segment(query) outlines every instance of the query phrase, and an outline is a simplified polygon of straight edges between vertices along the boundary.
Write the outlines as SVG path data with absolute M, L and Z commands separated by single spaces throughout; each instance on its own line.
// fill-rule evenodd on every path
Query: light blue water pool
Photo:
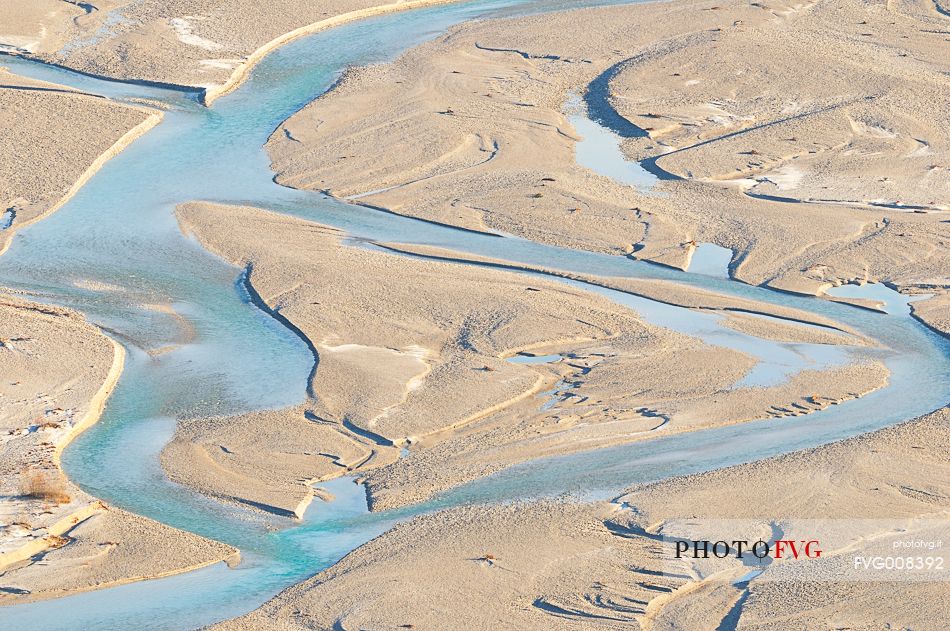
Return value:
M 3 60 L 14 71 L 122 99 L 145 96 L 172 104 L 162 123 L 110 162 L 58 213 L 19 234 L 0 264 L 0 284 L 26 291 L 43 300 L 74 307 L 115 334 L 130 350 L 126 369 L 101 421 L 72 444 L 62 460 L 69 476 L 91 493 L 140 514 L 239 546 L 246 560 L 234 570 L 216 566 L 178 576 L 0 610 L 2 627 L 26 629 L 189 629 L 251 610 L 276 592 L 325 567 L 405 516 L 466 502 L 494 501 L 568 492 L 603 497 L 631 483 L 728 465 L 850 436 L 927 412 L 947 402 L 950 367 L 947 341 L 917 324 L 902 308 L 886 316 L 839 304 L 741 285 L 718 275 L 688 274 L 623 258 L 561 249 L 521 240 L 487 236 L 411 220 L 275 185 L 262 144 L 281 121 L 326 89 L 346 66 L 384 60 L 460 21 L 496 12 L 517 13 L 553 8 L 552 3 L 508 1 L 452 5 L 371 19 L 293 42 L 264 59 L 243 87 L 206 110 L 182 92 L 98 80 L 16 59 Z M 250 304 L 238 285 L 239 273 L 180 234 L 172 210 L 177 203 L 194 199 L 254 204 L 337 226 L 357 238 L 433 245 L 527 264 L 591 274 L 665 279 L 734 295 L 804 309 L 846 323 L 887 346 L 875 352 L 893 372 L 888 387 L 856 401 L 791 421 L 767 421 L 526 463 L 443 494 L 426 504 L 380 514 L 367 514 L 362 489 L 346 478 L 327 485 L 338 497 L 333 503 L 313 502 L 302 525 L 272 530 L 273 520 L 207 500 L 165 480 L 156 456 L 170 436 L 177 418 L 198 414 L 221 414 L 300 403 L 314 358 L 300 339 Z M 622 294 L 613 297 L 673 328 L 686 327 L 714 343 L 744 345 L 766 365 L 774 362 L 758 344 L 751 348 L 749 338 L 684 312 Z M 171 306 L 176 318 L 153 305 Z M 145 351 L 171 348 L 155 356 Z
M 586 111 L 579 110 L 580 106 L 579 101 L 574 107 L 568 106 L 568 120 L 581 137 L 575 149 L 577 163 L 597 173 L 646 192 L 650 191 L 659 179 L 645 169 L 639 163 L 626 160 L 621 149 L 621 137 L 589 117 Z
M 541 355 L 519 354 L 512 357 L 508 358 L 509 362 L 517 364 L 543 364 L 552 363 L 561 360 L 563 356 L 554 354 L 548 355 Z
M 729 268 L 733 255 L 732 250 L 712 243 L 701 243 L 696 248 L 691 258 L 687 271 L 692 273 L 729 278 Z

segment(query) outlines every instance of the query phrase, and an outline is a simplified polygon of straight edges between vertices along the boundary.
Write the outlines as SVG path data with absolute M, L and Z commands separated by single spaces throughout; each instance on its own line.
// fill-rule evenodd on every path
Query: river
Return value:
M 139 85 L 104 81 L 16 58 L 3 60 L 15 72 L 60 83 L 121 100 L 141 96 L 169 104 L 163 122 L 111 161 L 55 215 L 19 233 L 0 263 L 0 285 L 29 292 L 33 298 L 78 309 L 126 346 L 129 352 L 125 371 L 99 423 L 79 437 L 64 453 L 63 465 L 70 478 L 92 494 L 136 513 L 235 545 L 245 560 L 233 570 L 222 564 L 176 576 L 0 610 L 4 627 L 30 629 L 191 629 L 252 610 L 280 590 L 320 570 L 404 517 L 465 502 L 505 500 L 569 492 L 582 497 L 608 497 L 629 484 L 739 463 L 847 437 L 916 416 L 944 405 L 950 394 L 950 349 L 947 341 L 910 318 L 905 298 L 884 289 L 892 313 L 880 314 L 840 304 L 745 285 L 716 274 L 687 273 L 625 258 L 556 248 L 516 238 L 481 235 L 380 212 L 276 185 L 262 146 L 279 123 L 327 89 L 346 67 L 383 61 L 461 21 L 487 15 L 512 14 L 555 8 L 551 3 L 512 1 L 448 5 L 373 18 L 297 40 L 267 56 L 239 89 L 204 109 L 192 94 Z M 581 273 L 662 279 L 816 313 L 845 323 L 883 344 L 875 353 L 892 370 L 888 386 L 863 398 L 794 420 L 757 422 L 522 464 L 440 495 L 424 504 L 384 513 L 367 513 L 363 489 L 344 478 L 325 485 L 338 497 L 333 503 L 314 502 L 300 525 L 221 505 L 169 482 L 158 465 L 158 454 L 173 432 L 176 418 L 199 414 L 224 414 L 296 404 L 303 400 L 313 357 L 299 338 L 255 307 L 241 289 L 240 271 L 209 254 L 179 231 L 172 211 L 177 203 L 196 199 L 261 206 L 335 226 L 362 239 L 433 245 L 525 264 Z M 713 323 L 692 332 L 712 341 L 720 328 Z M 649 301 L 630 298 L 631 309 L 650 311 Z

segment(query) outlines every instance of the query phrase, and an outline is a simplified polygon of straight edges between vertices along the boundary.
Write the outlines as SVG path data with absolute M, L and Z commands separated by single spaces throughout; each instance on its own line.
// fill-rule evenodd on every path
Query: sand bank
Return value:
M 255 209 L 191 203 L 178 209 L 182 227 L 223 258 L 248 270 L 248 281 L 262 305 L 306 338 L 316 359 L 306 408 L 281 412 L 273 427 L 291 424 L 323 436 L 293 472 L 275 469 L 274 475 L 283 477 L 282 500 L 263 501 L 251 485 L 235 486 L 229 491 L 250 501 L 288 509 L 310 495 L 306 481 L 339 475 L 358 465 L 363 469 L 391 462 L 399 446 L 426 440 L 437 441 L 459 429 L 519 405 L 559 380 L 552 370 L 509 363 L 505 358 L 518 352 L 553 345 L 570 348 L 596 341 L 621 340 L 635 346 L 665 336 L 608 300 L 542 280 L 538 282 L 513 273 L 423 261 L 341 244 L 342 233 L 319 225 Z M 208 484 L 223 486 L 201 472 L 210 453 L 220 476 L 222 466 L 237 479 L 255 480 L 273 452 L 299 451 L 294 438 L 256 426 L 260 418 L 243 418 L 233 422 L 200 420 L 179 429 L 179 437 L 166 452 L 164 463 L 173 478 L 206 490 Z M 719 358 L 737 376 L 749 361 L 735 353 Z
M 629 255 L 685 269 L 697 242 L 715 243 L 735 252 L 730 271 L 739 280 L 812 295 L 844 281 L 883 281 L 909 292 L 925 286 L 945 293 L 948 265 L 947 113 L 939 107 L 949 99 L 944 22 L 929 3 L 820 3 L 805 4 L 681 2 L 593 9 L 465 24 L 388 64 L 353 70 L 329 93 L 288 119 L 267 143 L 280 184 L 324 191 L 412 216 L 477 230 L 506 232 L 545 243 Z M 626 153 L 677 179 L 661 180 L 650 195 L 576 165 L 577 134 L 564 111 L 571 94 L 582 96 L 591 116 L 619 133 Z M 814 82 L 816 71 L 830 80 Z
M 945 457 L 950 413 L 944 409 L 921 419 L 835 444 L 746 465 L 635 488 L 621 498 L 630 508 L 612 504 L 574 504 L 563 502 L 464 507 L 421 517 L 399 526 L 345 557 L 337 565 L 286 591 L 251 614 L 217 625 L 214 629 L 416 628 L 593 629 L 714 629 L 727 620 L 736 629 L 910 628 L 936 631 L 948 615 L 944 583 L 798 583 L 757 581 L 736 585 L 727 580 L 691 578 L 691 567 L 685 562 L 675 575 L 663 560 L 663 544 L 651 535 L 667 520 L 683 517 L 745 517 L 769 520 L 832 516 L 912 519 L 947 513 L 950 494 L 950 468 Z M 920 470 L 929 471 L 926 483 L 918 479 Z
M 0 70 L 0 125 L 11 150 L 0 155 L 0 216 L 0 255 L 7 249 L 15 232 L 52 214 L 74 195 L 105 163 L 162 120 L 160 111 L 147 108 L 120 104 L 53 84 L 26 79 Z
M 754 301 L 698 288 L 665 281 L 625 277 L 607 277 L 565 272 L 558 270 L 512 263 L 506 261 L 424 245 L 383 243 L 378 246 L 389 250 L 448 262 L 469 262 L 507 269 L 535 272 L 581 282 L 596 287 L 603 287 L 646 298 L 661 303 L 694 309 L 723 312 L 730 318 L 730 325 L 739 330 L 755 331 L 754 335 L 767 339 L 809 343 L 854 344 L 872 344 L 851 328 L 829 318 L 795 308 Z M 768 316 L 768 320 L 750 318 L 745 316 Z
M 80 20 L 86 12 L 76 3 L 70 3 L 59 0 L 35 0 L 28 3 L 18 2 L 14 0 L 3 0 L 0 4 L 0 51 L 24 53 L 45 53 L 54 52 L 68 40 L 75 25 L 74 20 Z
M 313 413 L 320 418 L 344 420 L 378 437 L 381 442 L 398 444 L 465 423 L 491 409 L 538 389 L 539 374 L 532 368 L 510 364 L 502 358 L 523 349 L 552 344 L 611 339 L 623 333 L 639 335 L 646 331 L 633 315 L 606 301 L 550 283 L 538 283 L 515 274 L 420 261 L 341 244 L 341 234 L 323 226 L 255 209 L 189 203 L 179 209 L 180 223 L 208 248 L 236 265 L 250 268 L 249 280 L 264 303 L 304 334 L 319 357 L 311 390 L 319 395 Z
M 946 336 L 950 336 L 950 301 L 950 294 L 943 293 L 934 296 L 933 298 L 914 302 L 911 307 L 912 315 L 928 326 Z
M 674 434 L 762 419 L 784 422 L 866 394 L 886 384 L 887 370 L 877 363 L 864 363 L 823 371 L 803 371 L 782 385 L 760 388 L 726 389 L 736 376 L 721 369 L 723 350 L 659 348 L 647 358 L 631 358 L 626 348 L 604 346 L 587 356 L 572 357 L 560 366 L 564 373 L 560 384 L 554 386 L 546 399 L 535 399 L 459 431 L 422 446 L 391 465 L 370 471 L 363 476 L 372 509 L 383 510 L 423 501 L 450 488 L 531 459 L 602 448 Z M 699 375 L 692 369 L 695 365 L 718 366 Z
M 300 518 L 314 497 L 313 485 L 363 466 L 386 464 L 397 457 L 398 449 L 378 445 L 348 430 L 339 423 L 322 422 L 308 415 L 306 407 L 259 412 L 236 417 L 202 418 L 181 421 L 174 438 L 162 451 L 162 466 L 172 480 L 210 496 L 284 516 Z
M 398 0 L 391 3 L 372 6 L 339 14 L 332 17 L 314 22 L 288 32 L 266 43 L 247 56 L 237 68 L 233 71 L 224 84 L 206 90 L 202 101 L 209 106 L 218 98 L 234 90 L 243 82 L 255 65 L 269 53 L 297 38 L 332 28 L 354 21 L 393 12 L 413 9 L 451 2 L 456 0 Z
M 48 61 L 91 74 L 112 78 L 207 89 L 203 99 L 208 106 L 217 98 L 237 87 L 259 61 L 271 51 L 299 37 L 357 20 L 388 13 L 444 3 L 452 0 L 324 0 L 318 3 L 294 0 L 259 3 L 246 0 L 179 0 L 169 3 L 110 0 L 87 5 L 88 11 L 74 4 L 44 0 L 25 12 L 15 0 L 1 0 L 0 16 L 11 14 L 11 21 L 0 20 L 0 48 Z
M 228 419 L 197 419 L 183 423 L 162 461 L 171 478 L 212 495 L 286 515 L 298 515 L 311 496 L 311 482 L 358 470 L 366 483 L 374 509 L 402 505 L 528 459 L 625 443 L 655 436 L 765 418 L 781 419 L 810 413 L 874 390 L 887 383 L 887 369 L 872 359 L 801 372 L 769 385 L 737 387 L 757 362 L 747 354 L 643 322 L 633 310 L 580 286 L 502 269 L 397 255 L 343 243 L 340 232 L 306 221 L 252 208 L 191 203 L 177 209 L 182 228 L 229 262 L 245 268 L 247 281 L 263 307 L 305 338 L 315 357 L 308 402 L 301 408 Z M 732 309 L 755 313 L 757 303 L 659 282 L 589 279 L 594 283 L 642 293 L 700 309 Z M 762 305 L 766 313 L 790 319 L 743 325 L 763 335 L 831 344 L 863 345 L 864 341 L 838 330 L 792 324 L 792 320 L 809 321 L 806 313 Z M 524 351 L 559 354 L 562 360 L 544 364 L 516 364 L 506 359 Z M 396 447 L 409 446 L 409 453 L 395 462 Z M 312 437 L 302 442 L 295 438 L 301 431 Z
M 0 475 L 0 603 L 5 604 L 49 597 L 177 572 L 231 558 L 237 550 L 108 506 L 85 493 L 65 478 L 59 466 L 59 453 L 78 434 L 97 421 L 122 371 L 124 350 L 73 312 L 5 296 L 0 299 L 0 372 L 5 376 L 0 386 L 3 464 Z
M 656 164 L 676 176 L 698 180 L 735 183 L 750 194 L 811 203 L 838 203 L 866 207 L 893 205 L 895 211 L 950 209 L 950 186 L 945 172 L 950 143 L 946 131 L 950 119 L 941 104 L 947 97 L 947 43 L 940 35 L 947 23 L 926 2 L 828 4 L 819 2 L 771 12 L 776 18 L 675 39 L 662 52 L 655 49 L 625 61 L 612 80 L 609 102 L 625 119 L 650 132 L 648 137 L 627 140 L 633 155 L 657 155 Z M 828 69 L 817 82 L 812 73 L 817 69 Z

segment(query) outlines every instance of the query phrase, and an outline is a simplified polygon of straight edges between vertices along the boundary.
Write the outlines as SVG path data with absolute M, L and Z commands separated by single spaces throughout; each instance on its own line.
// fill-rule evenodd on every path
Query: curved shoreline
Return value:
M 398 12 L 456 2 L 461 0 L 396 0 L 395 2 L 349 11 L 302 26 L 282 34 L 259 47 L 249 54 L 232 72 L 224 83 L 210 86 L 204 86 L 136 78 L 122 78 L 80 70 L 70 66 L 52 61 L 36 55 L 13 52 L 0 51 L 0 56 L 20 57 L 38 63 L 98 80 L 172 90 L 196 96 L 201 104 L 210 108 L 215 100 L 232 92 L 244 83 L 253 69 L 271 52 L 299 38 L 367 18 Z
M 135 85 L 179 92 L 197 97 L 203 92 L 204 88 L 182 84 L 131 78 L 127 79 L 112 77 L 107 75 L 93 73 L 55 62 L 33 54 L 4 51 L 0 51 L 0 60 L 3 56 L 26 59 L 32 62 L 92 79 L 113 83 Z
M 83 493 L 87 498 L 82 504 L 58 517 L 54 522 L 43 528 L 45 535 L 28 541 L 19 547 L 4 553 L 0 553 L 0 573 L 5 572 L 12 566 L 29 561 L 33 557 L 55 550 L 63 546 L 64 539 L 69 540 L 71 531 L 95 516 L 113 511 L 103 499 Z M 81 323 L 110 341 L 113 350 L 112 363 L 101 385 L 89 401 L 86 413 L 54 446 L 51 459 L 60 475 L 75 488 L 79 488 L 67 477 L 61 466 L 61 455 L 65 448 L 102 418 L 107 402 L 114 392 L 124 371 L 127 352 L 123 346 L 97 326 L 87 321 L 82 316 Z M 20 602 L 0 603 L 0 607 L 10 607 L 25 603 L 61 598 L 80 593 L 94 591 L 137 582 L 163 578 L 204 568 L 223 561 L 230 566 L 239 561 L 241 553 L 238 548 L 224 544 L 229 549 L 228 553 L 209 557 L 199 561 L 155 571 L 143 566 L 140 571 L 113 579 L 55 591 L 44 591 L 27 595 Z M 118 511 L 137 519 L 153 521 L 146 517 L 125 511 Z
M 208 108 L 215 99 L 236 89 L 245 81 L 254 67 L 270 52 L 298 38 L 360 19 L 406 10 L 450 3 L 456 0 L 411 0 L 407 2 L 401 1 L 346 13 L 313 23 L 284 34 L 254 51 L 232 74 L 224 85 L 202 91 L 192 86 L 144 80 L 129 80 L 96 75 L 27 55 L 11 55 L 104 81 L 147 86 L 201 94 L 200 102 Z M 24 222 L 10 226 L 0 247 L 0 256 L 7 253 L 18 231 L 47 218 L 65 206 L 105 164 L 161 122 L 165 116 L 161 110 L 140 105 L 120 104 L 148 115 L 145 119 L 127 131 L 88 166 L 57 201 L 41 213 Z M 123 372 L 126 354 L 125 348 L 100 328 L 90 323 L 83 316 L 83 321 L 109 340 L 113 348 L 113 360 L 105 380 L 90 401 L 87 413 L 54 448 L 53 459 L 57 469 L 70 484 L 75 484 L 65 476 L 60 463 L 63 450 L 82 433 L 98 422 Z M 78 524 L 109 508 L 101 499 L 93 498 L 89 503 L 64 516 L 49 526 L 45 537 L 28 542 L 14 550 L 0 554 L 0 571 L 56 547 L 57 540 Z M 189 572 L 217 563 L 221 558 L 164 572 L 126 578 L 78 590 L 69 590 L 52 598 Z M 301 514 L 313 498 L 313 493 L 297 507 Z M 235 549 L 228 561 L 241 553 Z M 119 104 L 113 99 L 105 97 L 109 101 Z M 246 278 L 245 289 L 250 289 Z M 255 294 L 251 289 L 252 301 Z
M 317 348 L 304 332 L 276 309 L 270 306 L 252 283 L 251 276 L 253 272 L 253 263 L 248 263 L 244 268 L 239 277 L 238 282 L 247 294 L 250 302 L 263 313 L 269 316 L 286 328 L 302 341 L 307 347 L 313 358 L 312 367 L 308 374 L 306 390 L 307 396 L 311 398 L 316 398 L 313 385 L 320 361 L 320 354 Z
M 93 328 L 110 342 L 113 348 L 113 357 L 111 365 L 104 381 L 88 403 L 89 407 L 86 413 L 54 447 L 52 461 L 57 471 L 67 479 L 61 465 L 61 455 L 63 450 L 84 431 L 95 424 L 101 417 L 108 399 L 114 391 L 124 369 L 126 352 L 122 346 L 96 326 L 89 323 L 83 318 L 82 322 Z M 46 551 L 55 545 L 57 538 L 62 536 L 76 525 L 91 516 L 106 509 L 106 504 L 96 497 L 90 502 L 65 515 L 46 528 L 47 533 L 45 537 L 29 541 L 20 547 L 5 553 L 0 553 L 0 573 L 10 566 Z
M 454 256 L 447 252 L 441 255 L 436 248 L 430 252 L 410 248 L 397 243 L 372 242 L 375 247 L 401 255 L 465 265 L 475 265 L 498 269 L 535 274 L 573 281 L 594 287 L 612 290 L 671 306 L 689 308 L 683 303 L 647 292 L 613 286 L 592 275 L 587 276 L 557 269 L 540 267 L 500 260 L 482 259 L 476 257 Z M 792 323 L 821 327 L 834 331 L 864 339 L 863 335 L 845 325 L 828 320 L 809 319 L 794 316 L 790 314 L 784 315 L 772 309 L 755 310 L 736 306 L 724 306 L 717 308 L 706 308 L 712 311 L 735 312 L 769 316 Z M 802 296 L 824 299 L 820 296 L 812 294 L 799 294 L 769 287 L 770 290 Z M 879 313 L 878 309 L 866 309 Z M 739 283 L 744 281 L 732 280 Z
M 204 90 L 201 99 L 203 105 L 210 108 L 214 101 L 238 88 L 247 78 L 254 67 L 272 51 L 298 38 L 366 18 L 397 12 L 454 2 L 458 0 L 412 0 L 402 1 L 398 0 L 391 3 L 347 12 L 306 25 L 288 32 L 270 41 L 253 51 L 231 74 L 225 83 Z
M 101 335 L 109 340 L 113 347 L 113 361 L 105 380 L 89 403 L 89 408 L 83 418 L 79 421 L 56 447 L 53 456 L 55 464 L 62 470 L 60 465 L 61 455 L 64 449 L 82 433 L 99 421 L 104 411 L 107 401 L 114 391 L 123 372 L 125 364 L 126 352 L 124 347 L 97 327 L 91 325 L 99 331 Z
M 154 573 L 147 575 L 123 578 L 104 582 L 78 589 L 64 590 L 60 593 L 45 593 L 37 595 L 28 595 L 20 604 L 0 605 L 0 611 L 4 607 L 14 607 L 20 605 L 60 599 L 79 594 L 104 590 L 139 582 L 155 580 L 166 578 L 203 569 L 222 562 L 230 567 L 240 561 L 240 551 L 236 551 L 230 557 L 205 561 L 188 566 Z M 70 524 L 71 529 L 77 524 Z
M 17 232 L 51 216 L 61 208 L 110 160 L 116 156 L 135 141 L 161 122 L 164 114 L 159 110 L 155 110 L 141 106 L 126 105 L 122 105 L 148 114 L 147 118 L 129 130 L 107 149 L 96 158 L 74 182 L 63 196 L 51 206 L 39 214 L 19 224 L 15 223 L 3 232 L 8 233 L 2 235 L 5 239 L 0 245 L 0 256 L 6 253 L 10 247 Z
M 796 405 L 797 399 L 784 399 L 786 393 L 778 392 L 774 401 L 768 401 L 777 412 L 760 415 L 745 416 L 731 420 L 716 422 L 709 427 L 722 427 L 783 416 L 800 416 L 820 411 L 832 405 L 864 396 L 887 386 L 888 382 L 886 376 L 879 381 L 863 386 L 851 393 L 826 393 L 822 395 L 821 402 L 815 401 L 806 406 Z M 248 270 L 255 269 L 254 264 L 258 256 L 242 249 L 239 245 L 229 248 L 227 239 L 218 242 L 208 234 L 227 234 L 222 226 L 212 221 L 206 224 L 196 214 L 179 215 L 179 225 L 195 236 L 204 248 L 238 269 L 243 263 L 245 271 L 243 282 L 247 285 L 249 281 L 247 274 Z M 540 376 L 535 385 L 524 391 L 495 405 L 481 410 L 454 423 L 429 432 L 410 434 L 411 440 L 424 439 L 432 435 L 446 433 L 472 423 L 487 415 L 498 411 L 527 398 L 543 389 L 544 376 Z M 499 268 L 547 275 L 565 280 L 574 280 L 567 275 L 529 269 L 512 265 L 497 265 Z M 329 232 L 333 227 L 317 224 L 312 220 L 297 218 L 286 218 L 282 221 L 298 224 L 305 224 L 312 228 L 316 227 Z M 463 265 L 472 264 L 477 266 L 492 267 L 490 263 L 483 260 L 472 262 L 464 261 L 459 258 L 450 259 L 443 257 L 439 260 L 446 260 Z M 307 337 L 298 326 L 288 322 L 280 315 L 279 320 L 307 343 Z M 649 436 L 638 432 L 635 437 L 622 437 L 618 439 L 623 444 L 638 442 Z M 386 440 L 387 444 L 399 447 L 406 445 L 406 438 L 391 437 Z M 590 279 L 584 279 L 577 282 L 587 285 L 610 289 L 603 281 L 598 283 Z M 371 242 L 383 249 L 402 254 L 407 254 L 398 248 L 375 242 Z M 370 511 L 376 511 L 381 508 L 370 489 Z M 270 210 L 260 210 L 256 211 L 275 220 L 280 215 Z M 277 317 L 272 309 L 256 302 L 254 304 L 273 317 Z M 669 435 L 694 431 L 696 427 L 684 427 L 677 431 L 669 432 Z M 236 221 L 242 225 L 251 220 L 242 215 L 237 215 Z M 352 432 L 359 433 L 344 420 L 342 425 Z M 202 439 L 205 445 L 213 444 L 206 434 Z M 200 492 L 201 488 L 182 482 L 184 485 Z M 425 255 L 416 253 L 411 255 L 417 258 L 431 258 Z M 620 293 L 636 295 L 635 292 L 616 289 Z M 558 340 L 547 340 L 543 345 L 557 344 Z M 256 294 L 252 285 L 247 288 L 250 295 Z M 801 323 L 816 326 L 824 325 L 797 320 Z M 228 486 L 228 498 L 234 499 L 231 495 L 233 487 Z M 218 205 L 219 211 L 228 209 L 228 205 Z M 531 456 L 519 456 L 519 463 L 522 459 L 531 460 Z M 505 351 L 515 353 L 522 349 L 512 348 Z M 364 479 L 366 475 L 357 470 L 357 475 Z M 229 207 L 236 213 L 241 207 Z M 382 509 L 391 508 L 394 505 L 384 505 Z M 614 445 L 614 438 L 607 442 Z M 266 257 L 263 262 L 266 271 Z M 587 446 L 579 451 L 587 451 Z M 309 348 L 313 349 L 313 345 L 308 343 Z M 843 328 L 836 329 L 844 333 Z M 277 295 L 284 295 L 281 291 Z

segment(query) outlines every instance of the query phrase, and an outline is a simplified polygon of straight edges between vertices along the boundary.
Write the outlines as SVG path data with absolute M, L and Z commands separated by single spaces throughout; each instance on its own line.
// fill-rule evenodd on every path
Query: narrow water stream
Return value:
M 90 493 L 130 510 L 240 547 L 245 560 L 236 570 L 219 565 L 177 576 L 1 610 L 4 627 L 29 629 L 189 629 L 251 610 L 282 589 L 322 569 L 403 517 L 464 502 L 494 501 L 567 492 L 602 498 L 632 483 L 738 463 L 854 435 L 930 411 L 948 400 L 949 343 L 909 317 L 905 298 L 888 296 L 894 307 L 887 316 L 831 302 L 742 285 L 720 275 L 692 274 L 618 257 L 562 249 L 518 239 L 487 236 L 408 219 L 277 186 L 261 145 L 280 122 L 325 90 L 346 66 L 382 61 L 460 21 L 498 12 L 526 12 L 577 5 L 511 0 L 451 5 L 371 19 L 298 40 L 266 57 L 242 88 L 216 102 L 213 109 L 202 108 L 186 93 L 98 80 L 14 58 L 3 60 L 13 71 L 117 98 L 150 97 L 172 105 L 161 124 L 114 159 L 56 214 L 19 234 L 0 264 L 0 285 L 23 290 L 39 299 L 76 308 L 117 337 L 130 351 L 126 369 L 101 421 L 73 443 L 62 460 L 68 475 Z M 339 498 L 330 504 L 314 502 L 301 526 L 272 530 L 274 521 L 200 497 L 164 479 L 156 456 L 173 432 L 176 417 L 230 413 L 295 404 L 303 399 L 313 357 L 298 338 L 250 304 L 237 283 L 239 273 L 182 236 L 172 214 L 175 204 L 196 199 L 257 205 L 332 225 L 363 239 L 442 246 L 454 250 L 579 273 L 661 279 L 809 311 L 836 319 L 879 341 L 885 348 L 876 352 L 892 372 L 888 387 L 861 399 L 787 422 L 766 421 L 527 463 L 450 491 L 420 506 L 378 514 L 367 514 L 363 490 L 346 478 L 326 484 Z M 715 342 L 716 324 L 694 322 L 692 313 L 681 310 L 675 326 L 694 326 L 693 333 Z M 639 311 L 658 309 L 657 304 L 623 295 L 613 297 Z

